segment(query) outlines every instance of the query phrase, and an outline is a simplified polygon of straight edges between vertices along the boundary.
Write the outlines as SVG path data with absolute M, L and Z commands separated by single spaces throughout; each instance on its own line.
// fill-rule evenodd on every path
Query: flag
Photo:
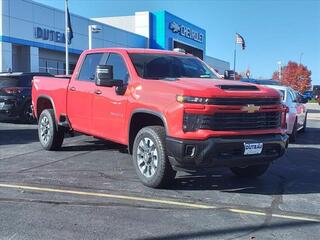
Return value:
M 73 38 L 73 32 L 71 24 L 71 20 L 69 11 L 68 6 L 67 4 L 67 17 L 68 21 L 67 28 L 68 37 L 67 35 L 68 39 L 68 44 L 71 44 L 71 42 Z
M 236 42 L 237 44 L 241 44 L 243 50 L 244 50 L 246 46 L 245 43 L 244 39 L 240 34 L 236 33 Z

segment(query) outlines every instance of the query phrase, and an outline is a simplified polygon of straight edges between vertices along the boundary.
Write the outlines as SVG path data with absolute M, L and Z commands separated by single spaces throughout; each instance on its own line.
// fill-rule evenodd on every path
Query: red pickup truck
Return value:
M 218 79 L 214 71 L 199 59 L 191 55 L 170 51 L 143 49 L 122 49 L 98 49 L 83 51 L 71 78 L 47 77 L 35 77 L 33 81 L 32 98 L 34 113 L 38 121 L 38 130 L 40 142 L 45 150 L 58 150 L 61 146 L 66 132 L 75 131 L 127 145 L 129 153 L 133 155 L 133 162 L 136 172 L 143 184 L 152 187 L 160 187 L 170 183 L 178 170 L 196 170 L 201 168 L 222 167 L 229 167 L 237 176 L 256 177 L 264 173 L 272 161 L 282 156 L 287 146 L 288 137 L 285 133 L 286 108 L 282 105 L 279 93 L 275 90 L 252 84 Z

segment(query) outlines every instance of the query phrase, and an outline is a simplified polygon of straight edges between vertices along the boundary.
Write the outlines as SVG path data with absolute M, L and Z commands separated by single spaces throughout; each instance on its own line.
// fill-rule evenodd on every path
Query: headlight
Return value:
M 176 100 L 180 103 L 190 103 L 205 104 L 209 102 L 209 98 L 196 97 L 186 96 L 178 95 L 176 98 Z

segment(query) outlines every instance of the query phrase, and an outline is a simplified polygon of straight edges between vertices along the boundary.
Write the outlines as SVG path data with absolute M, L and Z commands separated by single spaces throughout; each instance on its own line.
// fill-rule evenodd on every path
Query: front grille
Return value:
M 213 98 L 209 100 L 209 104 L 216 105 L 244 105 L 253 104 L 257 106 L 266 105 L 277 105 L 281 103 L 280 98 Z
M 204 115 L 202 116 L 202 120 L 198 127 L 201 129 L 206 129 L 220 131 L 243 130 L 271 129 L 278 128 L 281 126 L 281 116 L 280 112 L 260 112 L 256 113 L 217 113 L 212 116 Z

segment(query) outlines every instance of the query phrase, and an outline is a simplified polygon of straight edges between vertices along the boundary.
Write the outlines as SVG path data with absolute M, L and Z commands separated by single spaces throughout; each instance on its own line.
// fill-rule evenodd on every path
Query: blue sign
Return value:
M 35 38 L 44 40 L 51 41 L 58 43 L 65 43 L 65 33 L 48 29 L 47 28 L 35 27 L 34 32 L 34 34 Z M 69 44 L 70 44 L 69 40 L 68 43 Z
M 151 48 L 173 50 L 175 42 L 181 43 L 197 49 L 201 51 L 205 54 L 206 48 L 206 31 L 203 29 L 189 22 L 170 13 L 166 11 L 159 11 L 161 12 L 156 12 L 151 15 L 151 25 L 150 44 Z

